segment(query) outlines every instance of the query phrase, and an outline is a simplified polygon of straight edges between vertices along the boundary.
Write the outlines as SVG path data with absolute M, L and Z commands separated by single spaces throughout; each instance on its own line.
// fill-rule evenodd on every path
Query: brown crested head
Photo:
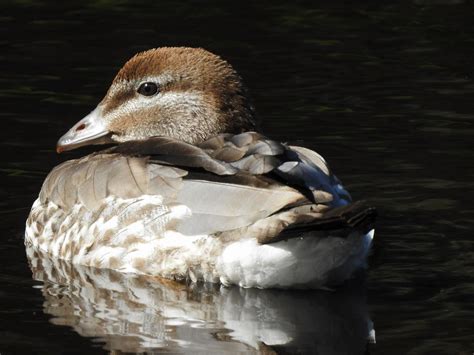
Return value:
M 141 52 L 130 59 L 118 73 L 101 104 L 104 117 L 110 114 L 109 128 L 117 142 L 133 139 L 145 139 L 151 136 L 166 135 L 191 143 L 197 143 L 222 132 L 239 133 L 254 128 L 253 110 L 247 97 L 245 88 L 239 76 L 229 63 L 202 48 L 166 47 Z
M 176 47 L 163 47 L 139 53 L 130 59 L 119 71 L 105 96 L 96 109 L 70 129 L 58 142 L 57 151 L 73 149 L 83 145 L 146 139 L 155 136 L 167 136 L 191 143 L 198 143 L 220 133 L 238 133 L 255 129 L 254 112 L 241 79 L 232 66 L 220 57 L 200 48 Z

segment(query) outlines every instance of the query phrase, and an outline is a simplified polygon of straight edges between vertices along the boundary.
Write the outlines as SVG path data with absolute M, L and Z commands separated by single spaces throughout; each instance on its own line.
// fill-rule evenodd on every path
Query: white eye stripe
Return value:
M 176 80 L 174 76 L 169 73 L 163 73 L 157 76 L 148 76 L 140 78 L 140 80 L 130 81 L 125 80 L 114 82 L 111 86 L 108 93 L 110 96 L 114 95 L 118 92 L 128 90 L 136 90 L 144 83 L 149 82 L 153 82 L 160 86 L 164 86 Z
M 182 109 L 202 106 L 204 101 L 203 98 L 202 93 L 198 92 L 187 91 L 185 92 L 169 92 L 159 93 L 153 96 L 145 96 L 139 95 L 129 99 L 124 103 L 106 114 L 104 118 L 109 121 L 128 113 L 137 112 L 155 105 L 163 107 L 163 108 L 176 106 Z
M 169 92 L 161 93 L 157 96 L 160 96 L 159 104 L 163 107 L 172 106 L 178 106 L 185 109 L 190 107 L 203 105 L 203 101 L 204 102 L 202 93 L 198 92 L 187 91 L 183 92 Z
M 159 86 L 164 86 L 176 80 L 177 79 L 170 74 L 168 73 L 163 73 L 158 76 L 151 76 L 145 77 L 138 81 L 137 81 L 136 85 L 137 89 L 141 84 L 148 82 L 153 82 L 157 84 Z

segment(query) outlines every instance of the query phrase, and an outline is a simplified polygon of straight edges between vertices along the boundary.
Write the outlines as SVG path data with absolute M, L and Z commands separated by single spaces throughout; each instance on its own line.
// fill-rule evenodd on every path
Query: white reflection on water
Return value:
M 355 354 L 364 353 L 372 326 L 368 314 L 363 289 L 353 287 L 335 292 L 313 291 L 292 291 L 227 288 L 214 285 L 188 285 L 166 280 L 120 273 L 109 270 L 89 268 L 51 259 L 27 247 L 27 253 L 34 278 L 43 282 L 44 312 L 53 316 L 51 323 L 72 327 L 81 336 L 99 338 L 107 350 L 130 352 L 140 352 L 162 349 L 184 353 L 199 350 L 209 352 L 236 352 L 273 354 L 279 351 L 330 354 Z

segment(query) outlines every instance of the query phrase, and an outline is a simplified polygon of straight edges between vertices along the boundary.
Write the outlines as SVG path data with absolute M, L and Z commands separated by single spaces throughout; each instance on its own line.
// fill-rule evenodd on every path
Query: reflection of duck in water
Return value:
M 170 351 L 204 350 L 216 353 L 229 352 L 273 354 L 273 351 L 287 353 L 351 354 L 363 353 L 371 327 L 362 288 L 352 288 L 335 292 L 317 291 L 293 291 L 245 289 L 235 287 L 223 288 L 200 283 L 189 286 L 161 279 L 120 273 L 105 269 L 97 269 L 76 265 L 47 257 L 28 247 L 27 252 L 34 278 L 43 282 L 44 312 L 53 315 L 52 323 L 70 326 L 82 336 L 102 338 L 107 349 L 134 352 L 165 348 Z
M 48 176 L 27 220 L 26 242 L 56 257 L 89 266 L 170 278 L 200 280 L 252 287 L 319 287 L 342 282 L 364 264 L 373 235 L 374 210 L 359 203 L 350 204 L 350 196 L 330 170 L 322 157 L 309 149 L 278 143 L 250 130 L 254 129 L 253 110 L 249 104 L 239 77 L 229 64 L 205 50 L 188 48 L 160 48 L 135 55 L 119 72 L 101 103 L 58 141 L 58 152 L 85 145 L 115 142 L 121 144 L 105 151 L 67 162 L 55 168 Z

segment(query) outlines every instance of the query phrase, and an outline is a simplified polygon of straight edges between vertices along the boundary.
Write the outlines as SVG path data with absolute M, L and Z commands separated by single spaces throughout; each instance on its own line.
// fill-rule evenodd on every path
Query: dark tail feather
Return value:
M 302 232 L 317 231 L 327 231 L 332 230 L 336 231 L 345 230 L 352 230 L 357 229 L 364 233 L 365 233 L 372 229 L 377 215 L 376 209 L 367 205 L 365 201 L 358 201 L 354 203 L 332 209 L 326 213 L 320 218 L 314 220 L 308 223 L 292 225 L 285 229 L 277 236 L 271 240 L 272 243 L 281 240 L 300 237 Z
M 367 205 L 366 201 L 356 201 L 358 202 L 332 209 L 325 214 L 324 215 L 319 224 L 321 230 L 330 229 L 334 229 L 331 224 L 334 223 L 336 227 L 342 228 L 365 229 L 371 228 L 376 219 L 377 213 L 376 209 Z

